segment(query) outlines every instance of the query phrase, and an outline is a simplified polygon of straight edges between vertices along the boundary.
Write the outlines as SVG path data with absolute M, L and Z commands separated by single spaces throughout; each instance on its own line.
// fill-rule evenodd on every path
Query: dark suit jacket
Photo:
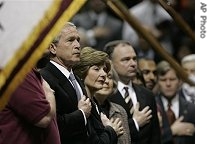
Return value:
M 113 128 L 109 126 L 104 127 L 104 125 L 102 123 L 100 116 L 100 112 L 102 112 L 98 106 L 99 114 L 96 109 L 96 104 L 98 105 L 96 100 L 91 100 L 92 104 L 91 114 L 89 118 L 88 117 L 88 122 L 91 124 L 89 125 L 90 135 L 88 140 L 88 144 L 117 144 L 118 138 L 117 140 L 117 136 Z
M 183 98 L 183 99 L 187 101 L 186 97 L 183 91 L 183 89 L 182 87 L 179 91 L 179 96 Z M 190 102 L 194 104 L 195 104 L 195 99 L 193 97 Z
M 136 130 L 135 124 L 132 118 L 132 115 L 130 114 L 128 105 L 125 103 L 124 99 L 120 93 L 119 91 L 114 95 L 110 97 L 110 99 L 111 101 L 121 105 L 126 111 L 127 112 L 129 125 L 132 143 L 133 144 L 160 144 L 160 129 L 158 120 L 157 113 L 155 98 L 152 92 L 141 86 L 136 86 L 138 85 L 133 84 L 133 87 L 135 91 L 137 98 L 137 100 L 140 104 L 140 110 L 141 110 L 147 106 L 149 106 L 152 111 L 152 117 L 150 122 L 144 126 L 139 128 L 139 131 Z
M 49 62 L 46 66 L 45 68 L 41 69 L 40 73 L 43 77 L 49 84 L 51 88 L 55 91 L 56 106 L 57 112 L 57 119 L 61 140 L 62 144 L 67 144 L 71 143 L 78 144 L 84 144 L 86 141 L 88 137 L 87 132 L 88 134 L 87 127 L 86 125 L 85 127 L 85 122 L 84 117 L 81 111 L 77 108 L 78 102 L 76 94 L 76 93 L 73 87 L 69 81 L 63 74 L 60 70 L 56 68 L 53 64 Z M 76 77 L 77 81 L 81 84 L 79 79 Z M 85 90 L 83 90 L 83 91 L 85 95 Z
M 156 97 L 156 101 L 159 106 L 162 117 L 163 122 L 162 131 L 162 144 L 173 144 L 173 138 L 176 143 L 177 144 L 195 144 L 195 136 L 179 136 L 173 137 L 167 117 L 166 112 L 165 113 L 163 105 L 160 94 Z M 194 104 L 191 103 L 186 101 L 182 96 L 179 96 L 179 116 L 184 116 L 184 118 L 183 122 L 189 122 L 195 124 L 195 108 Z
M 56 68 L 53 64 L 49 62 L 40 72 L 43 77 L 49 84 L 51 88 L 55 91 L 55 95 L 57 112 L 57 120 L 62 144 L 113 144 L 117 143 L 117 136 L 113 128 L 109 126 L 104 127 L 101 121 L 100 116 L 96 110 L 95 102 L 91 101 L 92 103 L 92 107 L 91 114 L 87 120 L 87 126 L 85 123 L 84 117 L 81 111 L 77 108 L 78 102 L 76 92 L 71 84 L 68 79 L 64 76 L 60 70 Z M 87 95 L 83 85 L 77 76 L 75 76 L 80 85 L 83 90 L 84 95 Z

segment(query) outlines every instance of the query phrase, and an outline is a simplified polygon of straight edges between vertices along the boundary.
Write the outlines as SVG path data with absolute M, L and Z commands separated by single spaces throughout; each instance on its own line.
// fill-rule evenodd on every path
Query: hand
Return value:
M 50 85 L 43 79 L 42 87 L 45 93 L 46 98 L 48 95 L 52 96 L 53 95 L 54 97 L 54 90 L 50 88 Z
M 122 121 L 118 118 L 115 119 L 111 118 L 110 120 L 112 124 L 112 126 L 115 131 L 118 137 L 119 136 L 121 135 L 124 134 L 124 129 L 122 125 Z
M 86 98 L 86 96 L 83 96 L 78 103 L 78 109 L 82 109 L 85 114 L 86 118 L 88 118 L 90 116 L 91 112 L 91 107 L 92 109 L 91 103 L 89 98 Z
M 141 111 L 139 111 L 139 106 L 140 108 L 139 101 L 136 105 L 136 107 L 134 109 L 133 117 L 137 122 L 139 126 L 140 127 L 141 127 L 150 122 L 150 120 L 152 117 L 151 112 L 153 111 L 151 110 L 150 110 L 149 106 L 147 106 Z
M 43 79 L 42 87 L 44 91 L 46 100 L 49 102 L 50 106 L 50 112 L 48 113 L 48 117 L 52 117 L 51 118 L 56 114 L 56 105 L 54 93 L 54 90 L 51 89 L 49 84 Z
M 176 120 L 171 126 L 172 133 L 173 135 L 182 136 L 191 136 L 193 135 L 195 131 L 195 127 L 194 124 L 187 122 L 182 122 L 184 118 L 182 115 L 181 117 Z
M 158 111 L 157 114 L 159 122 L 159 126 L 162 127 L 163 126 L 162 117 L 161 113 Z
M 111 126 L 111 122 L 107 117 L 105 114 L 101 113 L 100 118 L 101 116 L 101 120 L 104 126 Z
M 115 131 L 117 135 L 118 136 L 123 134 L 124 133 L 121 120 L 119 118 L 113 119 L 113 117 L 110 121 L 105 114 L 101 113 L 101 119 L 104 126 L 111 126 Z
M 56 105 L 54 93 L 55 91 L 52 89 L 51 89 L 49 84 L 43 79 L 42 87 L 44 91 L 46 99 L 50 104 L 51 105 L 51 109 L 55 112 L 56 111 L 55 108 L 56 110 Z

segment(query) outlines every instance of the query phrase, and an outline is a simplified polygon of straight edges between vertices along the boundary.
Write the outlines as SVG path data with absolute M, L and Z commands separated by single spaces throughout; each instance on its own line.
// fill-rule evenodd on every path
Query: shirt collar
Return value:
M 132 82 L 131 81 L 127 84 L 129 85 L 126 85 L 120 81 L 118 81 L 118 89 L 119 91 L 123 91 L 124 87 L 129 87 L 127 88 L 132 89 Z
M 72 73 L 72 69 L 71 68 L 70 72 L 65 68 L 57 63 L 51 60 L 49 61 L 58 68 L 68 79 L 71 71 Z
M 173 105 L 173 104 L 178 102 L 179 101 L 179 97 L 177 93 L 176 95 L 171 101 L 172 107 Z M 165 108 L 167 108 L 168 104 L 168 100 L 163 96 L 161 96 L 162 101 Z

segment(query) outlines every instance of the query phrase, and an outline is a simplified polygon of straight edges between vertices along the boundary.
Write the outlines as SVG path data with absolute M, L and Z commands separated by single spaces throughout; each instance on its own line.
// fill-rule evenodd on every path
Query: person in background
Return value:
M 84 46 L 90 46 L 98 50 L 103 50 L 104 45 L 109 41 L 112 40 L 121 38 L 122 25 L 122 21 L 115 17 L 111 15 L 108 11 L 106 4 L 101 0 L 88 0 L 82 11 L 75 15 L 72 20 L 75 25 L 77 25 L 78 29 L 78 30 L 81 34 L 82 35 L 81 40 L 85 43 Z
M 153 36 L 157 38 L 161 45 L 165 50 L 171 54 L 173 54 L 174 50 L 171 38 L 173 33 L 170 31 L 172 31 L 172 27 L 171 26 L 173 22 L 171 17 L 163 7 L 159 4 L 158 0 L 143 0 L 129 9 L 130 13 L 135 17 L 135 20 L 140 22 L 142 26 L 150 32 Z M 122 29 L 122 39 L 129 41 L 136 50 L 137 52 L 137 56 L 141 58 L 148 58 L 157 59 L 156 62 L 160 60 L 159 59 L 149 43 L 141 36 L 140 38 L 131 26 L 130 26 L 128 22 L 124 21 Z
M 195 55 L 193 54 L 192 54 L 185 56 L 181 61 L 181 65 L 187 73 L 190 80 L 191 79 L 194 83 L 195 81 Z M 191 86 L 187 83 L 185 81 L 182 85 L 181 91 L 180 92 L 181 96 L 183 96 L 186 100 L 190 102 L 195 103 L 195 86 Z
M 129 125 L 131 136 L 131 140 L 133 144 L 149 144 L 147 143 L 154 144 L 160 144 L 160 129 L 158 120 L 157 113 L 155 98 L 152 92 L 147 89 L 146 88 L 132 83 L 133 78 L 136 76 L 137 64 L 137 56 L 134 49 L 129 42 L 122 40 L 118 40 L 116 41 L 111 41 L 105 45 L 105 49 L 109 56 L 112 62 L 115 69 L 119 76 L 118 86 L 118 90 L 116 94 L 109 99 L 112 101 L 123 106 L 127 113 L 128 117 Z
M 80 38 L 76 26 L 72 23 L 68 22 L 64 24 L 61 30 L 53 40 L 49 47 L 49 57 L 50 59 L 46 66 L 40 70 L 40 72 L 44 79 L 48 82 L 50 86 L 55 92 L 56 105 L 57 117 L 57 121 L 59 129 L 61 141 L 62 144 L 67 144 L 71 143 L 78 144 L 83 144 L 87 143 L 87 139 L 89 138 L 89 129 L 88 131 L 89 125 L 88 118 L 91 112 L 91 103 L 89 98 L 87 97 L 85 89 L 82 84 L 79 78 L 73 73 L 72 68 L 74 65 L 80 61 Z
M 152 59 L 146 58 L 142 58 L 138 60 L 138 67 L 142 72 L 143 77 L 145 81 L 145 84 L 146 88 L 147 88 L 153 92 L 155 96 L 158 92 L 157 77 L 157 67 L 155 61 Z M 162 127 L 162 118 L 159 105 L 157 104 L 156 103 L 157 107 L 157 113 L 160 127 Z
M 162 139 L 161 138 L 162 144 L 195 144 L 195 105 L 185 100 L 184 99 L 184 98 L 179 95 L 180 85 L 181 85 L 181 81 L 176 72 L 170 65 L 167 61 L 161 61 L 157 66 L 157 81 L 159 88 L 159 93 L 156 97 L 156 102 L 159 104 L 162 117 L 162 125 L 161 129 Z
M 75 65 L 73 69 L 76 75 L 77 74 L 83 82 L 85 86 L 87 92 L 87 96 L 88 96 L 92 103 L 92 107 L 91 114 L 89 118 L 90 126 L 90 130 L 91 128 L 89 135 L 88 143 L 93 144 L 116 144 L 118 139 L 118 136 L 122 135 L 124 132 L 124 128 L 122 127 L 122 123 L 120 119 L 119 118 L 113 119 L 113 121 L 107 118 L 105 114 L 101 111 L 100 106 L 97 101 L 98 100 L 95 100 L 94 96 L 98 90 L 102 89 L 106 79 L 107 75 L 111 68 L 110 59 L 109 61 L 108 56 L 105 52 L 96 50 L 96 49 L 89 47 L 84 47 L 81 51 L 81 58 L 80 62 L 76 65 Z
M 138 60 L 138 67 L 141 71 L 143 75 L 144 81 L 145 79 L 145 84 L 146 88 L 150 89 L 152 91 L 156 84 L 157 79 L 157 75 L 156 64 L 154 60 L 152 59 L 144 58 L 142 58 Z
M 108 97 L 112 96 L 117 90 L 117 86 L 118 76 L 112 65 L 112 67 L 111 69 L 108 73 L 102 89 L 98 90 L 94 96 L 103 112 L 104 112 L 109 119 L 115 119 L 119 118 L 122 122 L 122 125 L 124 129 L 124 133 L 118 137 L 118 144 L 131 144 L 130 132 L 128 124 L 128 121 L 127 114 L 124 108 L 121 106 L 108 100 Z
M 0 143 L 3 144 L 60 144 L 60 138 L 57 124 L 56 119 L 56 105 L 55 101 L 54 92 L 50 87 L 48 83 L 42 78 L 40 74 L 36 69 L 32 69 L 25 77 L 23 80 L 12 94 L 8 102 L 5 107 L 0 113 Z
M 133 83 L 141 86 L 146 87 L 144 78 L 142 73 L 140 69 L 138 67 L 137 69 L 136 76 L 134 77 L 132 81 Z

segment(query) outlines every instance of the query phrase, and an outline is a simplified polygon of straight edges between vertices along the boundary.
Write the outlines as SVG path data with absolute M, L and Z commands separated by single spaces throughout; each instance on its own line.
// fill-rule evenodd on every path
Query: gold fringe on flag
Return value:
M 54 0 L 53 4 L 50 6 L 45 15 L 29 36 L 18 50 L 16 54 L 13 57 L 2 70 L 0 73 L 0 110 L 2 110 L 7 103 L 11 95 L 17 87 L 22 81 L 28 72 L 30 72 L 32 68 L 36 65 L 37 61 L 41 58 L 44 53 L 56 34 L 58 33 L 65 23 L 71 19 L 80 9 L 87 1 L 88 0 L 72 0 L 72 1 L 68 6 L 62 13 L 62 14 L 56 21 L 47 34 L 36 48 L 23 64 L 20 66 L 19 70 L 15 74 L 9 82 L 8 80 L 11 76 L 16 68 L 16 67 L 21 61 L 30 51 L 34 44 L 39 38 L 44 29 L 46 29 L 49 24 L 55 17 L 59 10 L 60 6 L 64 1 L 60 0 Z M 5 85 L 8 81 L 8 84 L 5 89 L 5 90 L 2 91 L 2 89 Z

